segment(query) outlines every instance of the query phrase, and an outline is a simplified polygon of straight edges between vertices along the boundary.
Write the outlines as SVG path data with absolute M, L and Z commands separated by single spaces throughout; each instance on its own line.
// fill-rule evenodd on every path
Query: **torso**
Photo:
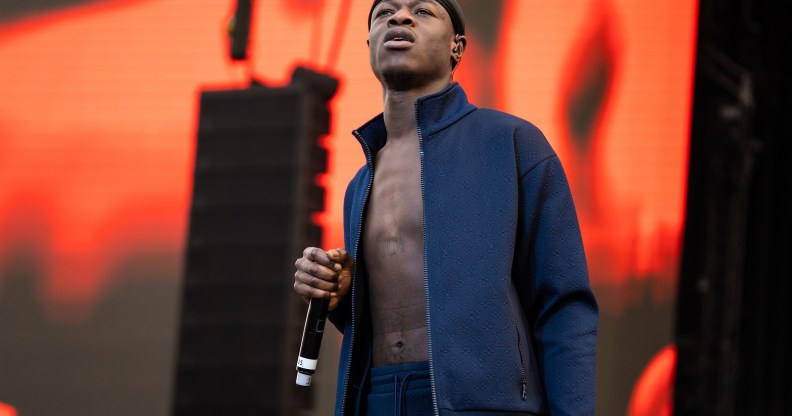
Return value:
M 363 248 L 365 256 L 365 266 L 368 272 L 373 336 L 373 366 L 423 361 L 428 360 L 428 347 L 425 306 L 424 272 L 423 209 L 420 178 L 421 171 L 417 131 L 415 136 L 391 140 L 376 155 L 373 187 L 369 198 L 365 220 Z

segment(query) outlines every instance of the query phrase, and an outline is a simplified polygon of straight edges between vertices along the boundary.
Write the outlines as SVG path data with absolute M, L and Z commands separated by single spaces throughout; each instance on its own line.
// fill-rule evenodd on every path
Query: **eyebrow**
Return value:
M 421 3 L 429 3 L 435 5 L 437 5 L 436 1 L 432 0 L 412 0 L 406 5 L 409 7 L 413 7 L 418 4 Z M 379 5 L 383 4 L 388 3 L 394 3 L 398 0 L 382 0 Z

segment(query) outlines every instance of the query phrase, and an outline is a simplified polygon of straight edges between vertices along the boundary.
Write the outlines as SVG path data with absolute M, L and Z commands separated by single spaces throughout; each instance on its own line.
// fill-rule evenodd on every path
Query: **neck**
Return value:
M 415 107 L 416 101 L 420 98 L 440 91 L 449 85 L 449 81 L 439 81 L 424 87 L 405 91 L 397 91 L 386 88 L 384 90 L 384 107 L 383 116 L 389 139 L 393 139 L 410 136 L 417 130 L 417 117 Z

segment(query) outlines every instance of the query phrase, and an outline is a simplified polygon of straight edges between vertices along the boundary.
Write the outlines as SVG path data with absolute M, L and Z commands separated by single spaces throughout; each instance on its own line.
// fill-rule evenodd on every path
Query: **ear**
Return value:
M 453 58 L 457 61 L 461 60 L 463 54 L 466 48 L 467 41 L 465 36 L 457 34 L 454 39 L 451 53 Z
M 457 34 L 454 38 L 452 43 L 451 58 L 451 62 L 452 72 L 455 71 L 461 60 L 465 50 L 467 41 L 465 36 Z

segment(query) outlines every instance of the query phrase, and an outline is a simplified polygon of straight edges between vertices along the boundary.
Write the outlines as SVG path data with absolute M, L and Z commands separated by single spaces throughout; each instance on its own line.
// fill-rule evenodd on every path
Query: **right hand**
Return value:
M 332 311 L 347 294 L 351 286 L 352 270 L 354 259 L 342 248 L 326 251 L 313 247 L 308 247 L 303 252 L 303 256 L 295 262 L 296 270 L 295 275 L 294 290 L 308 303 L 311 298 L 330 299 L 328 310 Z

